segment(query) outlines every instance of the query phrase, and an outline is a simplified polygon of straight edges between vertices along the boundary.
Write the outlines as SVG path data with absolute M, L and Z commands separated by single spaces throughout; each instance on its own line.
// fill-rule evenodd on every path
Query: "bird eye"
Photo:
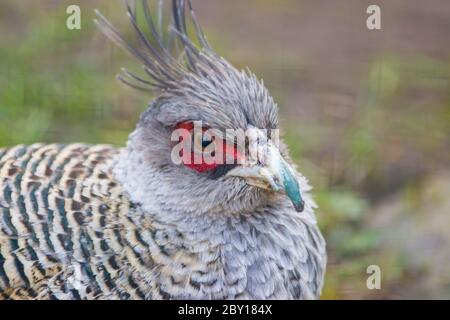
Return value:
M 212 143 L 212 140 L 203 136 L 201 143 L 203 148 L 205 148 Z
M 213 141 L 212 137 L 211 137 L 203 132 L 199 132 L 195 134 L 194 133 L 193 141 L 194 151 L 201 152 L 203 152 L 206 147 L 210 146 Z

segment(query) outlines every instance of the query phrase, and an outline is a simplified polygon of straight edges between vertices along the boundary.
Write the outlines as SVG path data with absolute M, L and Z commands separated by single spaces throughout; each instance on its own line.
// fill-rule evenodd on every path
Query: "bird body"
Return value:
M 60 145 L 35 144 L 0 150 L 0 297 L 15 299 L 114 299 L 213 298 L 217 299 L 250 298 L 254 299 L 299 297 L 314 298 L 320 289 L 314 281 L 321 276 L 321 265 L 315 265 L 314 256 L 324 253 L 317 250 L 323 243 L 312 216 L 302 216 L 288 207 L 276 214 L 266 208 L 242 215 L 211 212 L 209 216 L 196 217 L 189 212 L 167 218 L 167 213 L 146 212 L 130 200 L 113 174 L 114 162 L 126 153 L 106 145 L 87 146 L 82 144 Z M 154 193 L 164 185 L 157 182 L 151 188 Z
M 310 195 L 307 180 L 295 170 L 282 143 L 277 146 L 260 138 L 263 131 L 275 132 L 278 120 L 277 109 L 264 86 L 251 73 L 238 71 L 209 49 L 191 10 L 191 15 L 203 48 L 197 52 L 188 39 L 184 23 L 185 0 L 174 0 L 174 24 L 184 46 L 183 63 L 168 54 L 168 49 L 161 46 L 158 34 L 154 33 L 159 47 L 156 51 L 137 26 L 134 10 L 128 8 L 130 19 L 145 46 L 154 56 L 154 60 L 149 59 L 149 54 L 129 46 L 101 14 L 99 26 L 112 39 L 122 45 L 145 64 L 144 69 L 153 80 L 150 82 L 125 71 L 125 82 L 140 89 L 144 86 L 156 87 L 159 94 L 142 115 L 125 148 L 102 145 L 68 144 L 38 144 L 0 149 L 0 298 L 11 299 L 311 299 L 320 297 L 326 261 L 325 243 L 319 231 L 313 211 L 316 206 Z M 253 131 L 245 143 L 259 150 L 256 164 L 214 164 L 200 167 L 183 162 L 175 164 L 171 156 L 174 145 L 171 135 L 178 127 L 189 128 L 196 120 L 202 120 L 205 128 L 244 128 Z M 237 160 L 237 148 L 228 141 L 223 148 L 215 149 Z M 204 145 L 218 145 L 218 140 L 210 140 Z M 148 26 L 154 31 L 152 22 L 147 13 Z M 144 13 L 148 9 L 144 0 Z
M 104 238 L 112 239 L 115 230 L 106 226 L 113 226 L 117 217 L 108 213 L 128 213 L 130 206 L 116 182 L 111 177 L 110 171 L 112 156 L 117 152 L 114 148 L 106 146 L 89 147 L 81 144 L 67 145 L 46 145 L 36 144 L 29 146 L 18 146 L 10 149 L 0 150 L 0 208 L 1 212 L 0 225 L 0 294 L 5 298 L 52 298 L 67 299 L 81 297 L 93 297 L 98 294 L 99 287 L 106 291 L 108 283 L 108 272 L 113 278 L 116 256 L 110 259 L 111 249 L 106 246 L 117 246 L 118 242 L 105 243 Z M 78 276 L 80 272 L 86 275 L 101 275 L 100 267 L 104 270 L 104 277 L 94 280 Z M 74 288 L 86 290 L 78 292 Z M 74 282 L 70 286 L 71 278 Z

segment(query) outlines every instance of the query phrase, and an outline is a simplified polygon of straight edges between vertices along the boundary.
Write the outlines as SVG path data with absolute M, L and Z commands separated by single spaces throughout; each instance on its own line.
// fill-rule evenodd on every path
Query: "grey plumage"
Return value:
M 153 22 L 147 1 L 140 2 L 151 37 L 146 37 L 136 21 L 135 3 L 126 5 L 130 20 L 140 42 L 139 48 L 126 41 L 99 12 L 97 24 L 103 32 L 142 62 L 149 81 L 124 69 L 120 79 L 136 88 L 154 92 L 157 96 L 141 117 L 125 148 L 121 149 L 105 146 L 69 145 L 36 145 L 0 150 L 0 298 L 112 299 L 175 299 L 186 298 L 209 299 L 299 299 L 318 298 L 322 287 L 326 261 L 325 243 L 318 229 L 313 211 L 316 206 L 308 192 L 310 188 L 305 178 L 295 171 L 305 204 L 304 212 L 296 212 L 285 195 L 249 184 L 244 179 L 219 172 L 198 172 L 182 165 L 175 165 L 171 158 L 172 143 L 170 136 L 175 124 L 202 120 L 209 129 L 278 129 L 278 109 L 263 83 L 248 71 L 238 71 L 212 50 L 200 28 L 190 3 L 182 0 L 174 0 L 171 39 L 164 40 L 158 23 Z M 198 49 L 188 35 L 185 14 L 187 8 L 200 45 Z M 281 144 L 280 153 L 289 162 L 285 146 Z

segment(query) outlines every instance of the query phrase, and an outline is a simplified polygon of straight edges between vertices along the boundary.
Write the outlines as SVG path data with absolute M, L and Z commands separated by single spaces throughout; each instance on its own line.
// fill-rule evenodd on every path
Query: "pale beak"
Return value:
M 284 160 L 279 151 L 279 150 L 270 143 L 269 143 L 258 150 L 258 160 L 253 164 L 242 164 L 231 170 L 227 174 L 227 176 L 238 177 L 245 179 L 248 184 L 265 189 L 286 194 L 289 198 L 298 212 L 302 212 L 304 209 L 304 204 L 297 179 L 296 179 L 294 171 L 290 165 Z

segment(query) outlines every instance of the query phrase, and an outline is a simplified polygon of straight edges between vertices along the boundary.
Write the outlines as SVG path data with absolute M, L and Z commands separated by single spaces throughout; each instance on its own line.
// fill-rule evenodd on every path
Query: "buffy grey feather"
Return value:
M 96 23 L 105 34 L 140 61 L 146 76 L 138 76 L 124 69 L 119 79 L 135 88 L 153 92 L 155 97 L 141 117 L 125 148 L 119 149 L 111 146 L 75 144 L 18 146 L 0 150 L 0 298 L 9 299 L 312 299 L 320 297 L 326 262 L 325 243 L 318 228 L 313 210 L 317 208 L 309 193 L 310 188 L 305 178 L 295 170 L 282 143 L 277 147 L 258 138 L 262 130 L 278 130 L 278 111 L 276 105 L 261 81 L 248 71 L 239 71 L 212 50 L 200 28 L 189 1 L 173 0 L 172 5 L 172 20 L 169 33 L 162 32 L 162 1 L 158 10 L 160 18 L 155 24 L 147 1 L 127 4 L 128 17 L 137 36 L 138 44 L 129 43 L 98 11 Z M 197 121 L 217 130 L 254 128 L 256 138 L 248 141 L 264 154 L 254 165 L 224 165 L 205 172 L 174 163 L 171 157 L 173 146 L 170 136 L 177 124 Z M 143 10 L 145 28 L 137 20 L 136 9 Z M 196 36 L 196 41 L 188 37 L 188 24 Z

